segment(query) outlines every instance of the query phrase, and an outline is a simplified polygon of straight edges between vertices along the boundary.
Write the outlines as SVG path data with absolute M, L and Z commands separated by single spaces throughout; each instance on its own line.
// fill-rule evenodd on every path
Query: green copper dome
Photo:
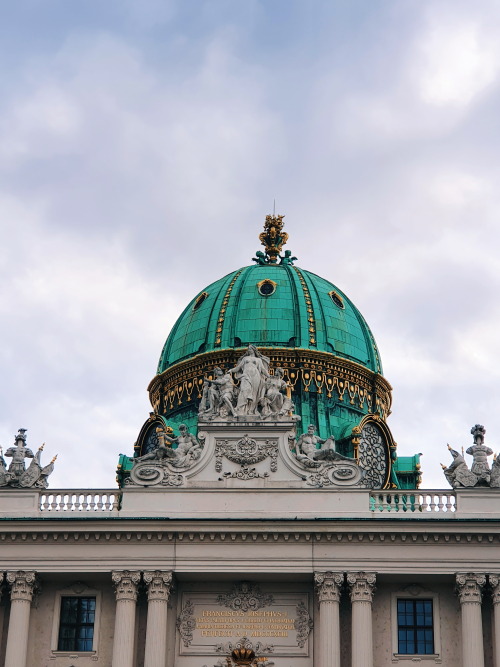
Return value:
M 246 266 L 231 273 L 210 285 L 196 295 L 178 319 L 167 339 L 160 358 L 157 373 L 161 373 L 173 365 L 202 353 L 224 349 L 245 347 L 250 343 L 263 347 L 298 348 L 326 352 L 361 365 L 376 373 L 383 373 L 376 344 L 370 329 L 359 311 L 342 291 L 325 279 L 290 264 L 283 263 Z

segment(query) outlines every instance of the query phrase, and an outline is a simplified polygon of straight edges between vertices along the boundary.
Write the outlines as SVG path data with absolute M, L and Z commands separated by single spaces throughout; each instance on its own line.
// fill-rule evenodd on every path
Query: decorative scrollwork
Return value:
M 250 582 L 243 581 L 233 587 L 232 591 L 223 595 L 218 595 L 216 600 L 218 604 L 237 610 L 245 612 L 250 610 L 254 611 L 274 603 L 274 599 L 272 595 L 262 593 L 259 586 Z
M 192 601 L 188 600 L 178 617 L 176 622 L 176 626 L 178 630 L 185 647 L 189 647 L 193 640 L 193 632 L 196 628 L 196 620 L 194 616 L 194 606 Z
M 313 627 L 313 622 L 305 605 L 301 600 L 296 607 L 297 613 L 297 617 L 294 623 L 295 630 L 297 631 L 297 645 L 301 648 L 303 648 Z
M 264 644 L 260 642 L 253 643 L 248 637 L 245 636 L 234 643 L 229 642 L 224 644 L 217 644 L 215 647 L 215 653 L 220 654 L 228 654 L 235 650 L 245 649 L 254 651 L 256 655 L 260 655 L 263 653 L 274 653 L 274 645 L 270 644 Z
M 215 452 L 215 468 L 217 472 L 222 472 L 223 465 L 222 461 L 224 457 L 233 462 L 241 465 L 242 469 L 270 458 L 270 472 L 277 472 L 278 448 L 278 441 L 274 440 L 268 439 L 263 442 L 259 442 L 251 438 L 247 434 L 236 442 L 228 440 L 220 440 L 216 441 Z M 268 474 L 256 474 L 251 477 L 246 477 L 235 473 L 226 475 L 243 479 L 250 479 L 259 476 L 268 476 Z
M 378 489 L 383 488 L 387 472 L 386 449 L 382 431 L 374 424 L 368 423 L 363 427 L 360 438 L 358 449 L 358 460 L 360 467 L 364 469 L 365 474 L 361 485 L 366 488 Z

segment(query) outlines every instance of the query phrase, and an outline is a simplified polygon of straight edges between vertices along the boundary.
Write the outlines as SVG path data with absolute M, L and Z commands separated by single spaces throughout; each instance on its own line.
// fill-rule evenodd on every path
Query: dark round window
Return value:
M 337 307 L 344 309 L 343 308 L 345 307 L 342 299 L 339 294 L 338 294 L 334 291 L 328 292 L 330 297 Z
M 258 287 L 259 293 L 263 296 L 268 296 L 274 293 L 276 289 L 276 285 L 271 281 L 270 280 L 266 280 L 261 283 L 260 283 Z
M 193 309 L 194 310 L 198 309 L 208 296 L 208 292 L 204 292 L 199 295 L 194 304 Z

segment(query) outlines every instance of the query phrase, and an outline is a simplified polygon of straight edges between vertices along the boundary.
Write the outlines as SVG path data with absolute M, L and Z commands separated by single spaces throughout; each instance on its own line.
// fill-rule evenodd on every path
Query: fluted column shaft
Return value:
M 341 588 L 344 579 L 343 574 L 328 571 L 324 572 L 315 572 L 314 577 L 320 609 L 319 638 L 319 659 L 318 663 L 319 667 L 340 667 L 340 640 L 339 607 Z
M 26 667 L 26 663 L 29 627 L 31 603 L 36 584 L 36 573 L 32 571 L 14 571 L 12 572 L 7 572 L 7 581 L 11 588 L 11 606 L 8 631 L 5 662 L 5 667 Z
M 489 582 L 492 588 L 492 595 L 494 619 L 494 665 L 500 667 L 500 574 L 489 574 Z
M 482 594 L 482 589 L 486 581 L 485 574 L 465 573 L 458 573 L 456 576 L 457 592 L 460 602 L 461 608 L 462 630 L 462 662 L 464 666 L 484 667 L 484 659 L 483 636 L 481 608 Z
M 148 571 L 143 574 L 144 581 L 147 586 L 148 604 L 145 652 L 145 658 L 144 667 L 165 667 L 166 663 L 167 647 L 167 606 L 172 586 L 172 580 L 173 576 L 172 572 L 152 571 Z
M 372 618 L 372 601 L 375 588 L 376 575 L 374 573 L 356 572 L 358 573 L 347 573 L 347 581 L 349 586 L 352 609 L 352 667 L 373 667 L 373 641 Z
M 134 661 L 134 651 L 136 608 L 138 590 L 138 586 L 140 579 L 140 572 L 124 570 L 126 571 L 112 571 L 112 579 L 115 586 L 116 594 L 116 602 L 115 625 L 112 662 L 112 667 L 133 667 Z

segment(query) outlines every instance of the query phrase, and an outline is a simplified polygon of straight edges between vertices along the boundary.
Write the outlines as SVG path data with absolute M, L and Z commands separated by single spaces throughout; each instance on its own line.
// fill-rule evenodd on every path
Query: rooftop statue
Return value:
M 169 464 L 174 467 L 179 468 L 184 468 L 188 467 L 201 456 L 202 446 L 193 434 L 189 433 L 186 425 L 182 424 L 178 427 L 180 432 L 179 436 L 173 438 L 168 435 L 162 427 L 156 427 L 158 446 L 152 451 L 144 455 L 134 459 L 134 466 L 147 461 L 152 461 L 163 464 Z M 175 450 L 171 445 L 177 444 Z
M 239 359 L 235 367 L 225 372 L 218 367 L 214 368 L 212 379 L 204 378 L 203 391 L 198 414 L 201 420 L 236 418 L 289 420 L 295 408 L 291 399 L 291 389 L 285 380 L 283 370 L 277 367 L 272 375 L 269 368 L 270 360 L 253 345 L 249 345 L 247 349 Z
M 295 260 L 296 262 L 298 258 L 294 256 L 292 258 L 292 253 L 290 250 L 286 250 L 284 255 L 282 258 L 280 255 L 281 262 L 280 260 L 280 264 L 285 265 L 292 265 L 292 267 Z
M 5 456 L 13 459 L 8 468 L 0 448 L 0 487 L 43 488 L 48 488 L 48 476 L 53 472 L 56 455 L 47 466 L 42 467 L 41 462 L 41 455 L 44 445 L 39 448 L 35 454 L 26 445 L 26 429 L 20 428 L 15 438 L 15 444 L 6 450 Z M 26 468 L 25 459 L 30 458 L 31 462 L 28 468 Z
M 307 467 L 315 467 L 319 466 L 321 461 L 338 461 L 342 460 L 356 463 L 355 459 L 343 456 L 336 451 L 335 446 L 335 438 L 331 436 L 325 440 L 315 435 L 316 427 L 312 424 L 310 424 L 306 433 L 301 434 L 296 443 L 295 447 L 297 460 Z
M 266 383 L 269 377 L 269 358 L 261 354 L 254 345 L 249 345 L 248 349 L 240 358 L 236 366 L 229 371 L 239 382 L 236 410 L 237 415 L 255 415 L 260 404 L 266 393 Z
M 200 416 L 213 416 L 217 415 L 224 409 L 234 417 L 236 414 L 233 404 L 233 400 L 235 395 L 235 387 L 230 373 L 226 373 L 218 367 L 213 370 L 214 379 L 205 378 L 203 388 L 203 394 L 199 412 Z
M 485 428 L 481 425 L 477 424 L 470 429 L 474 439 L 474 444 L 467 448 L 466 453 L 473 456 L 473 461 L 470 471 L 465 461 L 462 449 L 462 454 L 448 446 L 449 451 L 452 455 L 453 459 L 452 463 L 447 467 L 441 464 L 445 476 L 447 480 L 453 488 L 465 487 L 470 488 L 478 486 L 486 487 L 500 487 L 500 464 L 496 464 L 496 458 L 490 471 L 490 469 L 487 457 L 493 454 L 493 450 L 484 445 Z

